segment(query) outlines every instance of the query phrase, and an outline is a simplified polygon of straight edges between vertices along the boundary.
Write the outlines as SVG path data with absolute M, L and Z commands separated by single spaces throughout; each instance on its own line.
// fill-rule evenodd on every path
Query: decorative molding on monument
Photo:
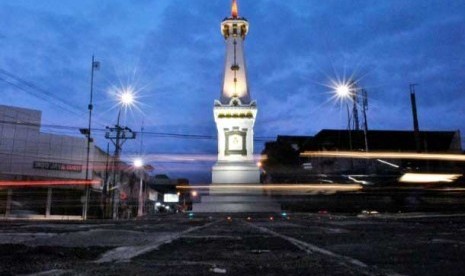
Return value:
M 223 105 L 219 102 L 215 101 L 214 114 L 215 120 L 220 119 L 239 119 L 245 121 L 255 120 L 257 113 L 257 109 L 256 102 L 252 100 L 251 104 L 234 106 L 230 105 Z
M 240 108 L 244 107 L 255 108 L 256 110 L 257 104 L 256 100 L 255 100 L 250 101 L 250 103 L 242 103 L 239 98 L 231 98 L 229 102 L 225 104 L 221 103 L 222 102 L 218 100 L 214 100 L 214 106 L 215 108 L 219 107 L 226 108 Z M 234 100 L 238 100 L 238 103 L 236 104 L 232 104 Z

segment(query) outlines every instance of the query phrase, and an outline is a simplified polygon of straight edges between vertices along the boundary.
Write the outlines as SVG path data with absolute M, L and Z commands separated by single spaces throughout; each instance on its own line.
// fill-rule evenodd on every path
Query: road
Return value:
M 383 214 L 335 215 L 326 213 L 314 214 L 300 213 L 286 216 L 260 217 L 234 216 L 229 219 L 224 216 L 190 218 L 184 214 L 155 217 L 143 220 L 118 221 L 60 222 L 28 221 L 0 221 L 0 275 L 28 274 L 43 275 L 213 275 L 217 274 L 236 275 L 457 275 L 463 275 L 465 248 L 465 214 L 409 213 Z

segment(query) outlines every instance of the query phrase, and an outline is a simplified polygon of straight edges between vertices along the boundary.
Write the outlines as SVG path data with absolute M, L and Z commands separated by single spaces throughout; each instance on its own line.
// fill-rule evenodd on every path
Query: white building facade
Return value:
M 41 111 L 8 106 L 0 106 L 0 174 L 3 179 L 8 179 L 21 180 L 30 177 L 35 177 L 73 179 L 85 179 L 87 140 L 83 137 L 77 137 L 44 133 L 40 132 L 41 118 Z M 91 172 L 91 168 L 89 168 L 89 175 Z
M 91 143 L 89 168 L 86 167 L 87 139 L 83 137 L 77 137 L 45 133 L 41 132 L 41 112 L 36 110 L 0 105 L 0 212 L 7 216 L 21 215 L 28 214 L 49 216 L 54 215 L 79 216 L 81 213 L 85 186 L 89 184 L 86 180 L 86 168 L 89 172 L 89 180 L 93 177 L 93 159 L 95 148 Z M 102 190 L 102 181 L 93 181 L 92 190 Z M 67 201 L 60 207 L 59 202 Z

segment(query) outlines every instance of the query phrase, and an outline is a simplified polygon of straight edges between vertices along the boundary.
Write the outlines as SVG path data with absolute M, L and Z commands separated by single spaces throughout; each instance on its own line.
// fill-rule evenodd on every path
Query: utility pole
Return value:
M 110 216 L 110 211 L 108 208 L 108 203 L 109 185 L 108 181 L 109 177 L 109 155 L 110 157 L 109 148 L 109 143 L 107 143 L 106 155 L 105 172 L 104 184 L 103 191 L 103 218 L 107 218 L 112 216 Z
M 352 130 L 351 120 L 351 116 L 349 108 L 349 104 L 347 102 L 346 105 L 347 111 L 348 123 L 347 127 L 349 139 L 349 150 L 352 150 L 352 133 L 351 128 Z
M 358 103 L 359 99 L 358 90 L 359 90 L 355 82 L 351 80 L 350 85 L 351 90 L 350 88 L 351 93 L 350 96 L 352 100 L 353 105 L 352 109 L 353 127 L 354 125 L 353 129 L 357 131 L 360 130 L 359 118 L 358 109 Z
M 140 176 L 139 195 L 139 199 L 138 212 L 137 216 L 139 217 L 143 216 L 144 212 L 145 202 L 145 198 L 143 193 L 144 187 L 143 188 L 144 169 L 144 165 L 143 163 L 140 169 Z M 143 156 L 142 155 L 143 143 L 144 123 L 144 119 L 142 122 L 140 134 L 140 142 L 139 157 Z
M 353 101 L 352 116 L 353 116 L 354 130 L 358 131 L 359 130 L 360 130 L 359 120 L 358 111 L 358 94 L 357 90 L 354 89 L 354 92 L 352 96 Z
M 365 147 L 365 151 L 368 152 L 368 140 L 367 136 L 368 128 L 367 116 L 368 104 L 368 100 L 367 91 L 364 89 L 361 90 L 362 96 L 362 104 L 363 122 L 364 129 Z
M 114 154 L 113 175 L 113 184 L 111 189 L 113 196 L 112 195 L 113 213 L 113 219 L 118 219 L 118 210 L 119 196 L 116 176 L 118 176 L 118 182 L 120 179 L 120 169 L 119 165 L 120 161 L 120 154 L 122 149 L 122 145 L 129 139 L 135 139 L 136 133 L 129 128 L 120 126 L 121 107 L 118 113 L 117 122 L 114 127 L 106 127 L 106 131 L 105 138 L 110 140 L 114 144 L 115 148 Z M 118 173 L 115 171 L 118 170 Z
M 86 135 L 87 139 L 86 165 L 85 176 L 86 183 L 85 188 L 85 196 L 83 209 L 83 213 L 82 215 L 84 220 L 88 219 L 87 218 L 87 214 L 89 206 L 90 183 L 89 182 L 89 165 L 90 145 L 93 141 L 93 138 L 91 136 L 92 111 L 93 109 L 93 91 L 94 71 L 100 69 L 100 62 L 94 60 L 94 55 L 92 55 L 91 71 L 90 94 L 90 99 L 88 107 L 89 112 L 88 125 L 88 129 L 80 129 L 81 133 Z M 92 170 L 93 172 L 93 165 Z
M 139 182 L 140 180 L 139 187 L 138 206 L 138 210 L 137 217 L 142 217 L 144 213 L 143 208 L 144 210 L 144 206 L 143 189 L 143 184 L 144 170 L 143 165 L 139 170 Z
M 413 119 L 414 130 L 415 144 L 417 152 L 421 152 L 420 134 L 419 130 L 419 126 L 417 112 L 416 102 L 415 87 L 419 84 L 411 84 L 409 85 L 410 93 L 411 104 Z

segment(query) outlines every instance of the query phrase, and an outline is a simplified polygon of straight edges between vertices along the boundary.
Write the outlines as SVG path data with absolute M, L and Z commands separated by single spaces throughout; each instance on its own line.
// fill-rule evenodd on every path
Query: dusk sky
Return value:
M 123 124 L 138 132 L 144 123 L 143 153 L 156 169 L 155 173 L 166 173 L 172 177 L 190 177 L 193 182 L 210 182 L 210 169 L 217 156 L 216 128 L 213 118 L 213 101 L 219 97 L 224 65 L 225 49 L 220 27 L 221 20 L 230 15 L 231 0 L 17 0 L 0 2 L 0 88 L 2 92 L 0 104 L 42 110 L 42 131 L 79 136 L 79 128 L 87 128 L 91 62 L 92 54 L 101 64 L 100 70 L 95 72 L 93 134 L 98 146 L 105 150 L 108 142 L 104 139 L 105 126 L 115 125 L 118 109 L 114 91 L 131 85 L 137 92 L 138 105 L 122 117 Z M 369 94 L 368 124 L 370 129 L 392 129 L 409 130 L 413 128 L 409 94 L 409 83 L 418 83 L 416 90 L 420 130 L 465 130 L 465 2 L 460 0 L 363 0 L 289 0 L 239 0 L 239 14 L 248 20 L 250 27 L 245 43 L 245 51 L 251 96 L 258 101 L 258 113 L 255 129 L 255 153 L 261 153 L 264 140 L 273 140 L 278 135 L 313 135 L 322 129 L 345 129 L 347 124 L 345 107 L 332 99 L 331 80 L 353 77 Z M 137 140 L 125 142 L 122 155 L 127 160 L 140 151 L 140 134 Z

